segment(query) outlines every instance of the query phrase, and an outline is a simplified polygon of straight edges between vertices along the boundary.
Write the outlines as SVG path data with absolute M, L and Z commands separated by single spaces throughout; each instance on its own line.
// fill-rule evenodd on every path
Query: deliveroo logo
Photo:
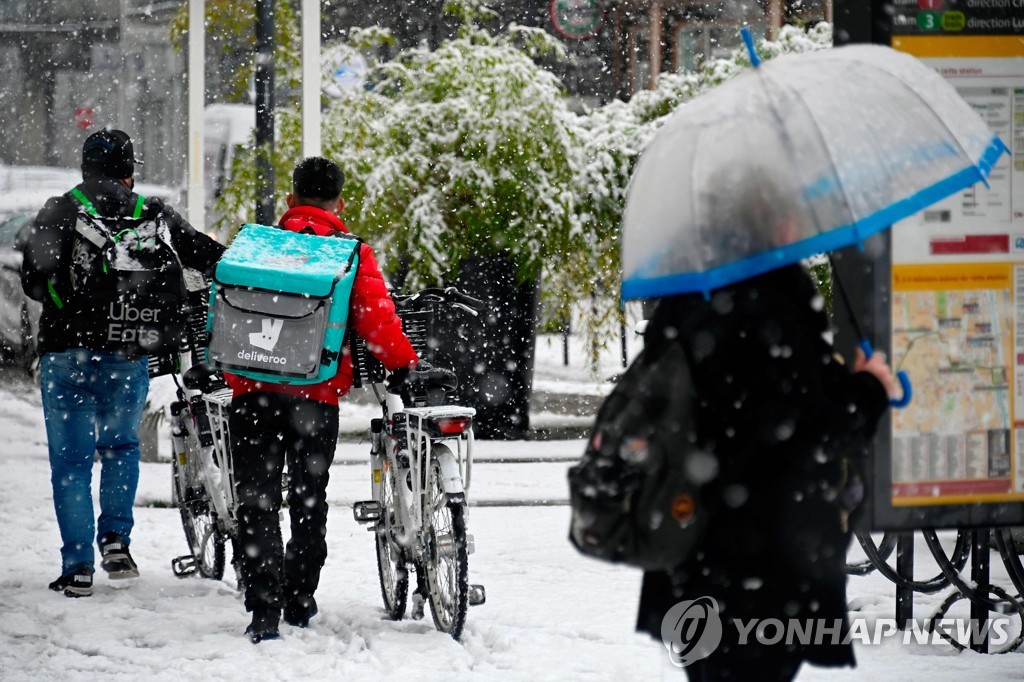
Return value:
M 275 347 L 278 341 L 283 325 L 283 320 L 277 319 L 263 318 L 261 331 L 255 332 L 249 334 L 249 341 L 251 345 L 267 351 L 272 351 Z
M 668 648 L 672 665 L 683 667 L 709 656 L 721 643 L 723 627 L 716 600 L 706 595 L 696 599 L 679 602 L 669 609 L 662 621 L 661 636 L 664 644 Z

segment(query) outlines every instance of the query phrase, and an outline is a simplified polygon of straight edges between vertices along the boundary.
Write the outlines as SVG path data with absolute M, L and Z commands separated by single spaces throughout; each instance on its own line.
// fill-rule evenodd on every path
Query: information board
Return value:
M 1024 42 L 1018 37 L 918 35 L 892 36 L 893 47 L 917 56 L 949 80 L 1012 150 L 993 169 L 986 184 L 978 184 L 895 225 L 892 234 L 892 357 L 895 365 L 909 373 L 915 386 L 915 399 L 908 408 L 892 412 L 892 505 L 905 506 L 1024 501 Z
M 838 301 L 835 317 L 837 347 L 848 356 L 862 333 L 890 355 L 894 367 L 908 371 L 915 393 L 909 408 L 889 411 L 881 423 L 863 471 L 867 480 L 867 500 L 853 521 L 860 530 L 1024 526 L 1024 342 L 1024 0 L 833 0 L 835 45 L 866 42 L 887 45 L 918 57 L 944 77 L 977 110 L 1012 151 L 1002 156 L 985 184 L 979 184 L 934 205 L 868 240 L 863 250 L 850 249 L 834 255 L 836 270 L 850 295 Z M 860 330 L 845 320 L 848 316 L 860 320 Z

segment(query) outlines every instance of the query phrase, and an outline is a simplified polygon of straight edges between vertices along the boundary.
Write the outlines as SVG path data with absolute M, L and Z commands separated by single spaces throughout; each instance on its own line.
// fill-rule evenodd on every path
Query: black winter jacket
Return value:
M 708 301 L 700 294 L 662 299 L 645 334 L 650 348 L 681 338 L 690 355 L 698 398 L 697 421 L 700 444 L 717 457 L 718 476 L 703 489 L 702 498 L 711 515 L 706 537 L 697 555 L 673 573 L 647 573 L 644 577 L 637 628 L 660 638 L 662 617 L 679 600 L 712 595 L 719 603 L 725 630 L 721 652 L 737 634 L 731 619 L 772 618 L 839 619 L 846 629 L 845 557 L 850 534 L 842 527 L 836 496 L 843 484 L 847 457 L 857 463 L 889 401 L 881 383 L 869 373 L 851 373 L 838 359 L 824 335 L 830 328 L 819 294 L 802 268 L 795 265 L 716 291 Z M 854 663 L 851 645 L 795 647 L 788 653 L 797 659 L 825 665 L 849 665 Z M 680 330 L 683 320 L 691 320 L 692 327 Z M 740 656 L 758 655 L 749 649 Z
M 78 347 L 117 352 L 123 351 L 106 340 L 105 319 L 87 293 L 73 291 L 70 280 L 72 247 L 75 237 L 75 226 L 80 206 L 66 194 L 49 199 L 37 216 L 32 227 L 21 237 L 19 245 L 24 254 L 21 276 L 23 288 L 27 295 L 43 303 L 38 342 L 39 355 Z M 209 274 L 224 250 L 224 246 L 196 230 L 175 211 L 157 198 L 145 198 L 143 217 L 151 217 L 161 212 L 169 227 L 174 247 L 183 266 Z M 101 216 L 131 216 L 139 197 L 119 181 L 110 178 L 94 176 L 87 178 L 77 187 L 90 201 Z M 64 306 L 59 309 L 48 291 L 51 284 Z

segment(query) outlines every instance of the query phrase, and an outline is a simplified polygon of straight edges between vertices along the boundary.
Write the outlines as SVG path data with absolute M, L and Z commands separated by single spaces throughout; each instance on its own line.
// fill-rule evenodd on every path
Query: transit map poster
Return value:
M 1003 155 L 987 181 L 951 197 L 894 226 L 892 234 L 892 366 L 908 373 L 915 389 L 912 403 L 905 409 L 892 411 L 892 503 L 893 507 L 1024 501 L 1024 39 L 1019 36 L 945 35 L 893 36 L 893 47 L 916 56 L 945 76 L 1011 149 L 1011 155 Z

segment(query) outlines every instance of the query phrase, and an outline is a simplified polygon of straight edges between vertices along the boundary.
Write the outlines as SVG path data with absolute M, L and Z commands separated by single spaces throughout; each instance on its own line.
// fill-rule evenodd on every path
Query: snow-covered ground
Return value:
M 341 442 L 330 485 L 329 555 L 317 596 L 321 611 L 306 631 L 282 625 L 283 639 L 254 646 L 241 634 L 249 621 L 232 578 L 219 582 L 173 576 L 169 561 L 186 550 L 177 510 L 169 508 L 171 467 L 165 463 L 143 463 L 132 548 L 142 574 L 138 580 L 113 583 L 98 571 L 92 598 L 71 600 L 45 589 L 59 571 L 59 536 L 53 513 L 42 415 L 35 387 L 0 378 L 0 680 L 361 680 L 374 678 L 434 680 L 622 680 L 683 679 L 678 670 L 669 667 L 662 645 L 632 632 L 640 574 L 580 557 L 567 542 L 566 469 L 583 448 L 580 441 L 479 442 L 473 480 L 470 532 L 475 536 L 476 552 L 470 558 L 471 581 L 487 586 L 488 603 L 471 609 L 461 644 L 435 631 L 431 620 L 391 622 L 382 611 L 371 535 L 353 521 L 348 506 L 369 493 L 365 444 L 354 439 Z M 1024 679 L 1024 658 L 1015 653 L 1001 656 L 959 653 L 944 645 L 907 645 L 892 639 L 880 645 L 857 645 L 858 669 L 803 668 L 798 680 L 916 680 L 943 681 Z M 561 367 L 561 346 L 543 340 L 538 349 L 537 382 L 544 391 L 601 394 L 609 388 L 580 370 L 581 352 L 571 352 L 572 366 Z M 874 574 L 850 579 L 850 604 L 870 620 L 893 616 L 894 587 Z M 550 412 L 534 414 L 535 423 L 577 425 L 587 419 Z M 366 407 L 347 408 L 342 422 L 354 431 L 370 417 Z M 946 595 L 916 598 L 916 616 L 928 617 Z M 919 577 L 935 573 L 923 542 L 918 547 Z M 1012 592 L 1005 570 L 993 555 L 993 579 Z M 620 370 L 611 351 L 599 374 L 607 377 Z M 545 505 L 493 506 L 514 501 L 544 501 Z

